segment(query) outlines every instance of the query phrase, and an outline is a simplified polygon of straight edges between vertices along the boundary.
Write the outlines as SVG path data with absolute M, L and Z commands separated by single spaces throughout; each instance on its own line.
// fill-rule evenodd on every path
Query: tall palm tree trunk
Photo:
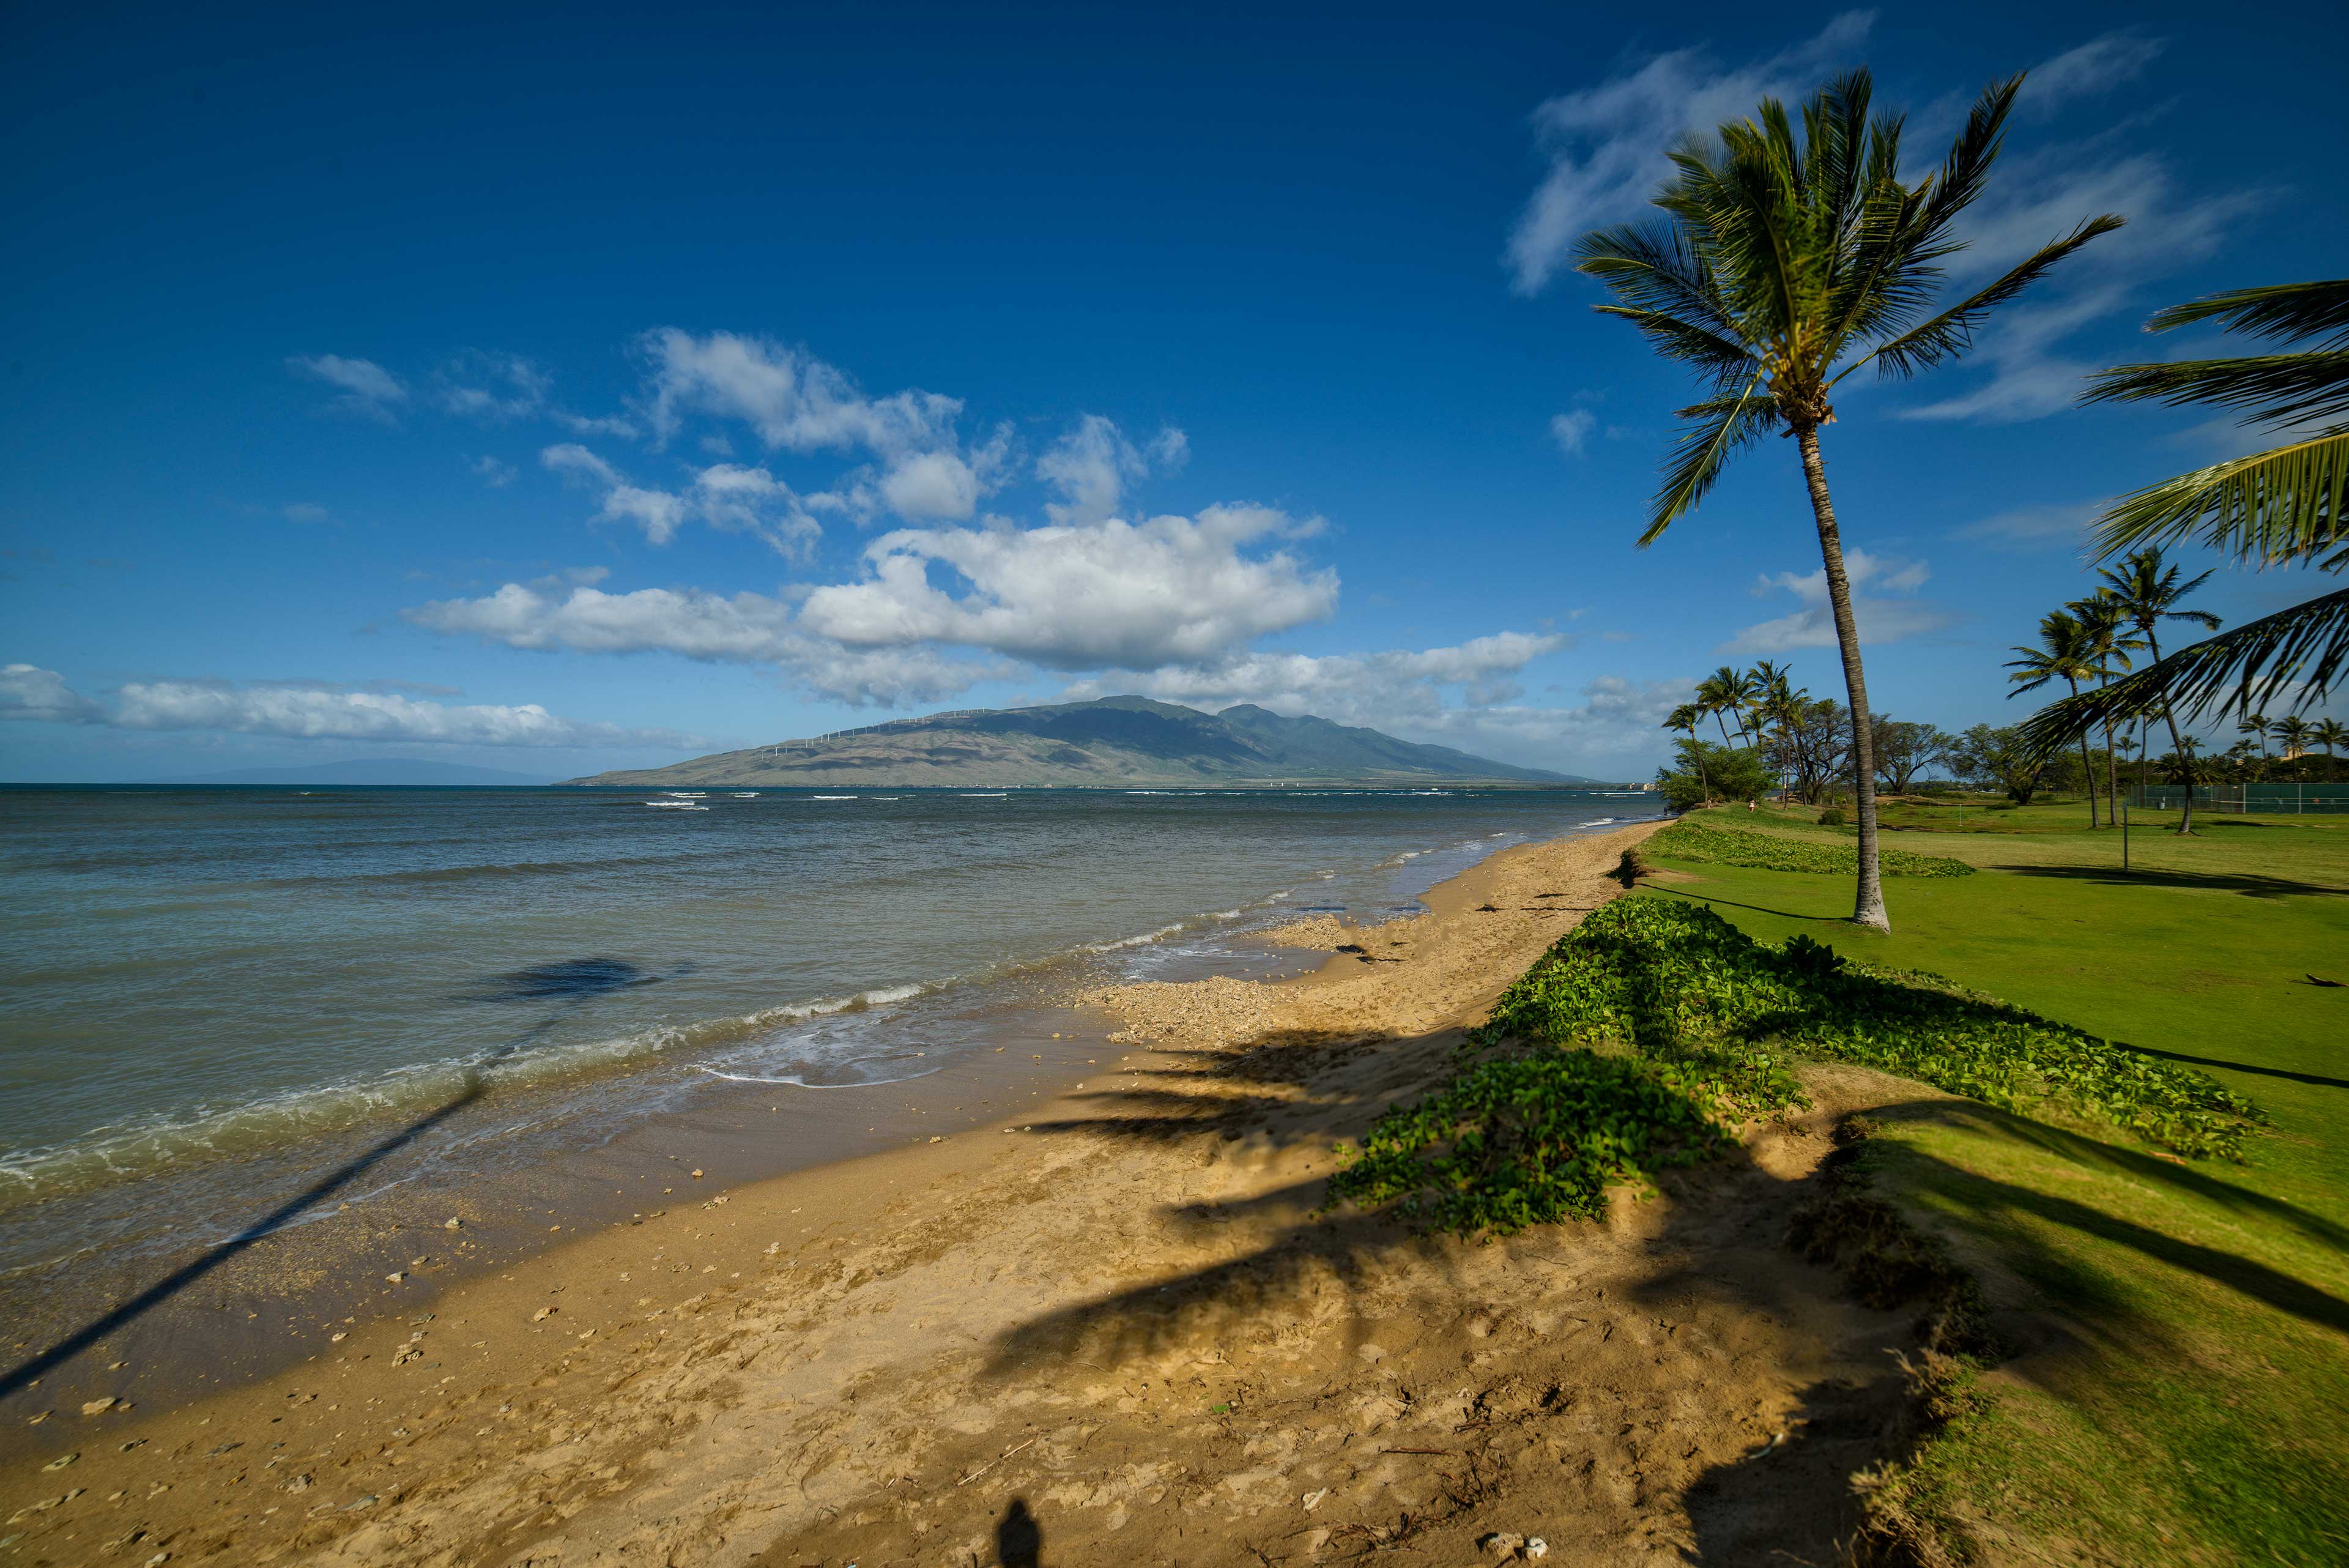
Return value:
M 1712 800 L 1708 772 L 1704 766 L 1701 752 L 1696 752 L 1695 755 L 1705 804 L 1709 805 Z M 1697 726 L 1692 722 L 1686 731 L 1692 748 L 1697 744 Z
M 2087 732 L 2084 729 L 2079 741 L 2084 770 L 2084 785 L 2090 811 L 2090 825 L 2093 831 L 2099 826 L 2095 792 L 2095 784 Z M 2077 680 L 2067 676 L 2067 682 L 2075 698 L 2078 695 Z
M 1826 577 L 1846 679 L 1852 719 L 1857 819 L 1857 879 L 1853 919 L 1857 924 L 1889 932 L 1889 921 L 1882 894 L 1878 859 L 1872 721 L 1839 535 L 1815 427 L 1796 427 L 1795 433 L 1815 514 Z
M 2182 836 L 2190 834 L 2194 790 L 2193 769 L 2184 751 L 2181 736 L 2169 704 L 2161 704 L 2163 717 L 2173 745 L 2173 753 L 2178 756 L 2184 774 L 2181 823 L 2177 832 Z M 2154 625 L 2147 622 L 2144 627 L 2152 662 L 2158 664 L 2161 657 Z
M 2117 784 L 2117 774 L 2114 738 L 2110 719 L 2108 714 L 2105 723 L 2106 745 L 2107 826 L 2118 826 Z

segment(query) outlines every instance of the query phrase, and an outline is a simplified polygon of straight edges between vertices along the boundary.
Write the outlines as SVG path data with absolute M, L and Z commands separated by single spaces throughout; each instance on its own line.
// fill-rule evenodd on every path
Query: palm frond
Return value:
M 2297 707 L 2323 701 L 2349 661 L 2349 588 L 2317 597 L 2194 644 L 2108 686 L 2054 703 L 2028 720 L 2023 727 L 2027 742 L 2046 753 L 2066 744 L 2092 726 L 2170 711 L 2183 714 L 2199 709 L 2232 708 L 2240 712 L 2265 707 L 2289 686 L 2299 686 Z
M 2161 310 L 2147 321 L 2148 330 L 2165 331 L 2213 319 L 2224 320 L 2227 328 L 2269 337 L 2301 338 L 2326 333 L 2341 335 L 2331 347 L 2349 347 L 2349 278 L 2307 282 L 2228 291 Z
M 1856 224 L 1850 260 L 1840 275 L 1830 308 L 1837 358 L 1851 341 L 1904 329 L 1931 300 L 1941 269 L 1913 263 L 1920 216 L 1928 192 L 1905 187 L 1896 180 L 1873 180 Z M 1889 128 L 1889 157 L 1898 158 L 1898 125 Z
M 1674 225 L 1649 223 L 1622 224 L 1584 234 L 1575 246 L 1578 270 L 1600 278 L 1619 301 L 1633 306 L 1678 316 L 1721 336 L 1735 337 L 1737 329 L 1721 297 L 1710 268 L 1685 232 Z
M 1637 542 L 1643 548 L 1663 534 L 1672 521 L 1695 508 L 1715 482 L 1731 456 L 1776 428 L 1780 421 L 1775 403 L 1757 379 L 1737 393 L 1718 398 L 1679 410 L 1680 418 L 1692 421 L 1677 436 L 1659 490 L 1651 501 L 1650 524 Z
M 1807 174 L 1810 185 L 1821 199 L 1826 225 L 1840 233 L 1850 226 L 1868 190 L 1871 76 L 1864 67 L 1834 78 L 1824 90 L 1802 108 L 1806 141 L 1809 153 Z
M 2195 402 L 2256 410 L 2249 417 L 2257 423 L 2287 424 L 2349 417 L 2349 348 L 2227 358 L 2123 365 L 2093 374 L 2080 401 L 2156 400 L 2173 406 Z
M 1978 199 L 2002 148 L 2005 125 L 2024 78 L 2021 74 L 1991 84 L 1970 109 L 1967 122 L 1951 146 L 1932 184 L 1920 223 L 1920 246 L 1938 254 L 1949 226 L 1955 217 Z
M 1751 352 L 1742 344 L 1723 337 L 1697 325 L 1661 311 L 1613 305 L 1594 306 L 1595 312 L 1616 316 L 1633 323 L 1663 358 L 1693 365 L 1719 385 L 1729 385 L 1754 373 L 1757 365 Z
M 1837 379 L 1875 359 L 1883 377 L 1909 377 L 1961 353 L 1971 347 L 1974 330 L 1992 310 L 2015 296 L 2044 272 L 2096 237 L 2122 227 L 2127 221 L 2118 214 L 2107 213 L 2081 222 L 2070 234 L 2044 246 L 1989 286 L 1917 327 L 1881 344 L 1844 370 Z
M 2349 544 L 2341 522 L 2344 495 L 2349 495 L 2349 430 L 2217 463 L 2147 486 L 2117 501 L 2097 520 L 2093 548 L 2102 556 L 2143 545 L 2180 541 L 2191 535 L 2211 547 L 2263 566 L 2309 557 Z M 2336 567 L 2344 562 L 2338 557 L 2322 564 Z

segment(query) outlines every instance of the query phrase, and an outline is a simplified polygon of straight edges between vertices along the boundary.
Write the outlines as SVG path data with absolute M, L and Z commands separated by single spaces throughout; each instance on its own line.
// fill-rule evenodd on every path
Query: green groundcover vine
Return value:
M 1683 818 L 1648 838 L 1642 847 L 1645 854 L 1661 858 L 1790 872 L 1853 876 L 1857 871 L 1857 848 L 1847 843 L 1816 843 L 1785 838 Z M 1890 877 L 1951 877 L 1974 875 L 1976 868 L 1961 860 L 1879 847 L 1880 874 Z
M 1802 934 L 1775 948 L 1756 942 L 1710 909 L 1660 898 L 1621 898 L 1594 912 L 1511 986 L 1463 1049 L 1464 1069 L 1423 1101 L 1387 1111 L 1331 1181 L 1331 1199 L 1387 1205 L 1423 1229 L 1491 1234 L 1600 1212 L 1608 1188 L 1722 1153 L 1742 1123 L 1804 1102 L 1791 1063 L 1821 1058 L 1867 1064 L 2009 1109 L 2044 1104 L 2081 1117 L 2106 1121 L 2182 1156 L 2239 1158 L 2242 1137 L 2261 1113 L 2211 1078 L 1923 975 L 1857 967 Z

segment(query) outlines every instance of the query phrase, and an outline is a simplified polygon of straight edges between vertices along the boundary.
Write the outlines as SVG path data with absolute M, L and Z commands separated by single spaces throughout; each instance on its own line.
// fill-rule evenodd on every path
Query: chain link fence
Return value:
M 2304 815 L 2349 813 L 2349 782 L 2305 784 L 2227 784 L 2193 786 L 2192 796 L 2196 810 L 2234 815 Z M 2178 811 L 2184 804 L 2185 785 L 2129 785 L 2125 794 L 2133 809 Z

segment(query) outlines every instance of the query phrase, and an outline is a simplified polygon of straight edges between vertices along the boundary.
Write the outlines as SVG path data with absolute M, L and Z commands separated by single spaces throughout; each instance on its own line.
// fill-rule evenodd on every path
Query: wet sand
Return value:
M 1334 1144 L 1441 1075 L 1460 1030 L 1578 915 L 1620 890 L 1602 874 L 1649 826 L 1507 850 L 1428 895 L 1429 914 L 1377 927 L 1293 933 L 1339 952 L 1303 980 L 1116 987 L 1092 996 L 1122 1036 L 1061 1065 L 1088 1071 L 1063 1093 L 1035 1078 L 1014 1116 L 898 1134 L 919 1143 L 727 1189 L 728 1168 L 683 1130 L 637 1186 L 670 1188 L 624 1220 L 521 1262 L 436 1278 L 427 1263 L 307 1335 L 307 1361 L 185 1404 L 156 1394 L 142 1365 L 104 1370 L 140 1408 L 82 1411 L 115 1389 L 61 1376 L 31 1392 L 45 1418 L 12 1414 L 0 1549 L 9 1563 L 958 1563 L 1019 1560 L 1032 1532 L 1043 1563 L 1316 1562 L 1399 1543 L 1467 1562 L 1485 1533 L 1541 1534 L 1562 1563 L 1831 1560 L 1850 1487 L 1899 1410 L 1903 1320 L 1858 1309 L 1781 1245 L 1786 1215 L 1826 1146 L 1823 1119 L 1870 1092 L 1861 1075 L 1819 1075 L 1815 1114 L 1755 1131 L 1740 1159 L 1680 1179 L 1652 1200 L 1623 1194 L 1607 1223 L 1551 1229 L 1489 1246 L 1413 1239 L 1377 1216 L 1319 1210 Z M 463 1218 L 429 1252 L 495 1255 L 524 1221 L 514 1213 Z

